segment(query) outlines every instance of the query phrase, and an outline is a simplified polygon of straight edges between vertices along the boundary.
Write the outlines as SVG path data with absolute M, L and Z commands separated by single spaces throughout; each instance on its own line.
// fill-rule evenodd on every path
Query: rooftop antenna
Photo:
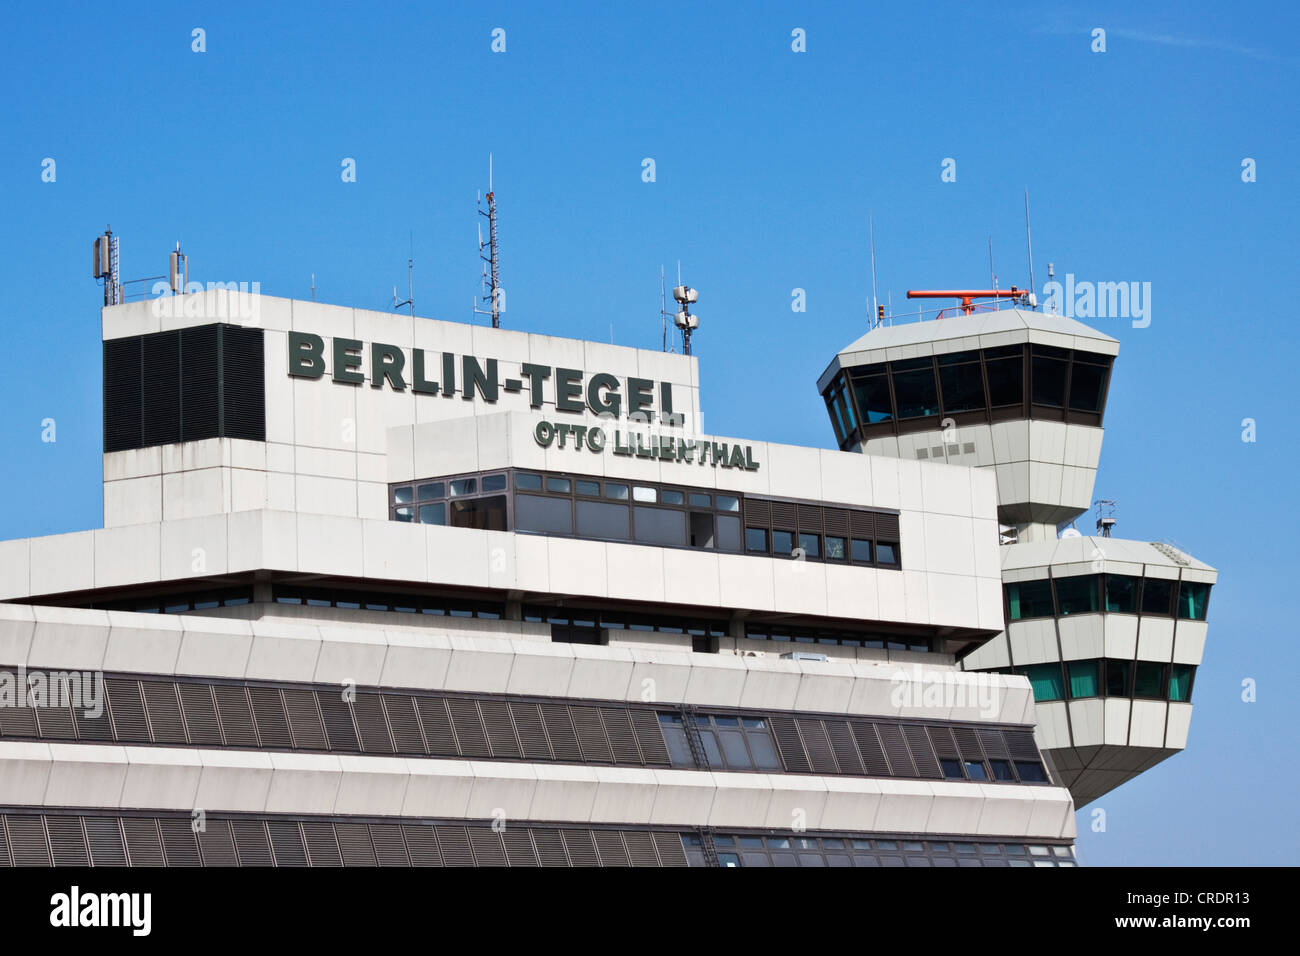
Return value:
M 474 313 L 479 314 L 491 314 L 493 328 L 500 328 L 500 292 L 498 235 L 496 205 L 492 179 L 492 154 L 489 153 L 489 189 L 486 195 L 487 211 L 482 210 L 482 197 L 478 199 L 479 214 L 487 218 L 489 226 L 488 255 L 483 255 L 484 245 L 481 233 L 481 223 L 479 230 L 479 246 L 480 258 L 484 263 L 482 284 L 487 293 L 482 296 L 483 301 L 490 302 L 490 310 L 480 310 L 475 304 Z
M 1056 303 L 1055 290 L 1049 301 L 1049 314 L 1056 314 L 1057 307 Z M 1048 269 L 1049 281 L 1050 286 L 1054 281 L 1054 263 L 1049 261 Z
M 172 294 L 177 295 L 184 293 L 188 280 L 188 265 L 187 256 L 180 249 L 180 242 L 177 240 L 175 250 L 169 254 L 169 282 Z
M 872 281 L 872 329 L 883 323 L 883 316 L 880 311 L 877 301 L 876 268 L 875 259 L 873 217 L 869 215 L 869 232 L 871 259 Z
M 1093 503 L 1098 515 L 1096 526 L 1098 533 L 1107 538 L 1111 537 L 1112 530 L 1117 522 L 1115 515 L 1117 504 L 1115 500 L 1109 499 L 1099 499 Z
M 996 274 L 994 270 L 994 263 L 991 236 L 989 234 L 988 241 L 990 268 L 990 273 L 992 284 L 992 288 L 996 291 L 998 287 Z
M 662 338 L 662 352 L 669 352 L 667 334 L 668 314 L 666 310 L 665 274 L 663 266 L 661 264 L 661 316 Z
M 316 297 L 316 290 L 315 275 L 313 272 L 311 275 L 311 288 L 312 300 L 315 301 Z
M 1036 294 L 1036 288 L 1034 280 L 1034 273 L 1032 253 L 1032 238 L 1030 224 L 1030 219 L 1028 193 L 1027 186 L 1024 193 L 1025 201 L 1026 235 L 1027 239 L 1029 271 L 1030 273 L 1030 290 Z
M 104 306 L 122 304 L 124 300 L 119 268 L 119 239 L 111 233 L 111 225 L 106 228 L 105 233 L 94 240 L 93 279 L 103 279 L 104 299 Z
M 397 297 L 396 286 L 393 287 L 393 307 L 394 311 L 404 307 L 409 307 L 411 316 L 414 317 L 413 294 L 413 231 L 409 236 L 410 248 L 408 260 L 408 299 L 399 303 Z M 314 298 L 314 274 L 313 276 L 313 300 Z
M 691 355 L 691 335 L 699 326 L 699 317 L 689 311 L 690 305 L 698 301 L 698 291 L 681 283 L 680 261 L 678 261 L 678 284 L 674 289 L 673 294 L 675 301 L 681 305 L 681 310 L 675 315 L 675 324 L 683 332 L 684 354 Z

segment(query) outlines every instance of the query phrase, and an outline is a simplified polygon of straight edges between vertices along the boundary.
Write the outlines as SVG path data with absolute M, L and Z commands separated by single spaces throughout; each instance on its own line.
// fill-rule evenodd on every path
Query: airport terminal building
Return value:
M 1055 535 L 1057 525 L 1089 510 L 1115 341 L 1064 318 L 1014 309 L 874 330 L 836 356 L 820 381 L 841 451 L 702 434 L 696 357 L 286 299 L 217 291 L 104 307 L 104 528 L 0 543 L 0 668 L 21 691 L 0 708 L 0 863 L 114 865 L 1073 866 L 1074 809 L 1184 746 L 1213 570 L 1168 545 Z

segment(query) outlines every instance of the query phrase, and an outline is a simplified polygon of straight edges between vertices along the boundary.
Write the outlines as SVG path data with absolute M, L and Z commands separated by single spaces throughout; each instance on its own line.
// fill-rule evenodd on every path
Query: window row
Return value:
M 339 689 L 203 682 L 191 680 L 108 677 L 102 711 L 92 714 L 75 707 L 0 707 L 0 738 L 181 746 L 314 751 L 453 758 L 538 761 L 646 767 L 669 767 L 936 779 L 947 776 L 940 761 L 950 757 L 988 764 L 982 772 L 965 766 L 964 778 L 1008 782 L 1046 782 L 1039 756 L 1030 731 L 825 718 L 752 714 L 708 714 L 611 704 L 362 691 L 349 700 Z M 997 761 L 1010 761 L 1015 773 L 1001 773 Z
M 1036 701 L 1051 701 L 1103 697 L 1113 697 L 1190 702 L 1192 687 L 1196 669 L 1195 665 L 1111 659 L 1092 659 L 1016 667 L 1013 672 L 1028 677 Z
M 1005 585 L 1007 619 L 1011 621 L 1076 614 L 1105 612 L 1170 617 L 1186 620 L 1205 621 L 1210 587 L 1209 583 L 1113 574 L 1071 576 L 1010 583 Z
M 253 588 L 246 587 L 222 590 L 135 597 L 95 603 L 91 606 L 98 609 L 118 610 L 142 613 L 163 613 L 180 614 L 198 610 L 247 605 L 253 602 Z
M 1100 424 L 1113 357 L 1034 344 L 1024 344 L 922 357 L 852 368 L 836 377 L 823 394 L 835 433 L 842 449 L 875 434 L 912 430 L 907 423 L 933 428 L 924 420 L 955 416 L 993 421 L 1024 417 L 1039 417 Z
M 463 821 L 394 823 L 338 817 L 243 816 L 227 819 L 207 815 L 204 828 L 195 833 L 189 813 L 154 815 L 73 813 L 11 813 L 0 815 L 0 866 L 250 866 L 267 867 L 412 866 L 483 867 L 688 866 L 679 831 L 543 826 L 515 823 L 501 830 L 487 823 L 466 826 Z
M 420 614 L 468 618 L 499 619 L 503 616 L 504 604 L 497 602 L 466 600 L 435 595 L 385 592 L 340 588 L 321 588 L 305 586 L 275 584 L 272 591 L 273 602 L 281 604 Z
M 703 489 L 575 475 L 510 471 L 417 481 L 390 486 L 390 518 L 397 521 L 617 541 L 895 568 L 901 565 L 897 514 L 755 498 Z
M 523 609 L 523 619 L 527 622 L 546 623 L 551 626 L 552 641 L 593 645 L 608 645 L 611 631 L 623 630 L 688 635 L 692 637 L 692 650 L 709 654 L 717 651 L 717 640 L 728 635 L 727 622 L 594 609 L 552 608 L 528 606 Z
M 690 866 L 707 866 L 704 840 L 710 839 L 720 867 L 903 867 L 985 867 L 1076 866 L 1073 849 L 1066 845 L 1034 845 L 1030 844 L 884 838 L 786 836 L 727 834 L 700 835 L 688 834 L 682 838 Z
M 812 644 L 926 652 L 931 650 L 930 639 L 908 635 L 887 635 L 814 627 L 801 627 L 778 624 L 745 624 L 745 634 L 746 638 L 785 643 Z

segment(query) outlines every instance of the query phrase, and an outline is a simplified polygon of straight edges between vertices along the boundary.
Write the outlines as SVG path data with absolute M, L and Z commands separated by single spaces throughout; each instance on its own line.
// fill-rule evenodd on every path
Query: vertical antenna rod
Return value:
M 1030 276 L 1030 291 L 1036 294 L 1036 287 L 1034 281 L 1034 273 L 1032 253 L 1032 238 L 1030 226 L 1030 219 L 1028 193 L 1027 186 L 1025 189 L 1025 207 L 1026 229 L 1028 252 L 1028 260 Z
M 869 230 L 871 257 L 872 283 L 872 306 L 871 327 L 874 328 L 880 321 L 880 317 L 877 302 L 876 271 L 875 260 L 874 233 L 872 217 L 869 214 Z
M 666 311 L 666 299 L 664 267 L 661 264 L 661 312 L 662 352 L 668 352 L 667 337 L 667 322 L 668 314 Z
M 990 266 L 991 288 L 995 290 L 998 288 L 996 274 L 994 270 L 993 250 L 992 249 L 991 234 L 988 238 L 988 242 Z

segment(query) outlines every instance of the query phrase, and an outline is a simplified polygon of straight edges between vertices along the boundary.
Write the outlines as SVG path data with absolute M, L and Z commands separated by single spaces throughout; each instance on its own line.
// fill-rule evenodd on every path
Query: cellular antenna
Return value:
M 1025 201 L 1026 232 L 1028 252 L 1028 260 L 1030 279 L 1030 291 L 1036 293 L 1036 288 L 1034 280 L 1034 273 L 1032 253 L 1032 238 L 1030 226 L 1030 219 L 1028 193 L 1027 186 L 1024 193 Z
M 484 294 L 482 300 L 490 303 L 490 310 L 480 310 L 475 302 L 475 314 L 491 315 L 493 328 L 500 328 L 501 294 L 499 275 L 499 256 L 497 216 L 492 171 L 492 155 L 489 154 L 489 189 L 486 195 L 487 205 L 486 212 L 482 207 L 482 198 L 479 199 L 479 214 L 487 218 L 489 227 L 488 256 L 483 255 L 485 246 L 481 234 L 481 223 L 479 231 L 479 246 L 480 258 L 484 264 L 482 283 Z
M 94 240 L 93 278 L 103 279 L 104 299 L 104 306 L 122 304 L 125 299 L 120 279 L 119 262 L 119 239 L 111 233 L 111 226 L 107 226 L 105 233 Z
M 679 261 L 678 266 L 678 284 L 673 291 L 674 300 L 682 307 L 675 317 L 675 324 L 682 332 L 684 346 L 683 350 L 686 355 L 691 355 L 691 337 L 693 332 L 698 329 L 699 317 L 689 311 L 690 305 L 698 301 L 698 291 L 681 283 Z

